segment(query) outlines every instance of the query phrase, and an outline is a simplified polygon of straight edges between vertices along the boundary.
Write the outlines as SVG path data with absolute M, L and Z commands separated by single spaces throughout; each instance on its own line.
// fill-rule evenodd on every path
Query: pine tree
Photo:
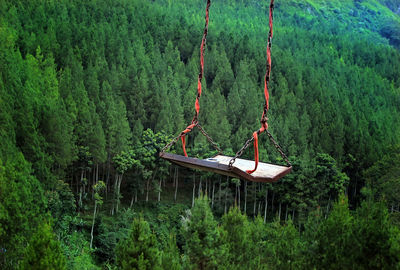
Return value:
M 215 269 L 217 266 L 217 260 L 219 252 L 219 238 L 220 236 L 217 227 L 217 223 L 215 220 L 211 211 L 207 197 L 200 196 L 195 202 L 194 206 L 191 211 L 190 216 L 186 217 L 182 226 L 182 231 L 185 241 L 184 250 L 189 262 L 190 268 L 199 269 Z
M 366 188 L 363 192 L 366 199 L 357 210 L 355 216 L 353 235 L 355 250 L 352 256 L 356 265 L 365 269 L 396 269 L 400 264 L 400 229 L 392 224 L 386 205 L 382 202 L 374 202 L 372 192 Z
M 180 257 L 179 250 L 176 244 L 176 238 L 174 235 L 170 235 L 168 240 L 167 245 L 162 251 L 161 255 L 162 259 L 161 268 L 164 270 L 178 270 L 182 269 L 182 266 L 180 261 Z
M 303 258 L 302 254 L 303 248 L 303 243 L 300 237 L 299 231 L 295 228 L 293 223 L 290 218 L 286 225 L 281 225 L 277 219 L 274 223 L 267 224 L 266 233 L 266 242 L 264 247 L 263 254 L 266 258 L 266 260 L 271 268 L 276 269 L 302 269 L 303 265 Z
M 21 269 L 35 269 L 39 270 L 46 269 L 50 270 L 53 269 L 66 269 L 66 260 L 60 245 L 59 241 L 55 239 L 55 235 L 53 234 L 51 226 L 47 222 L 41 223 L 32 237 L 26 250 L 24 258 L 21 264 Z
M 129 236 L 125 240 L 121 240 L 116 247 L 116 264 L 119 269 L 128 270 L 134 269 L 141 270 L 145 270 L 160 269 L 160 252 L 157 247 L 156 238 L 154 234 L 150 230 L 149 224 L 141 217 L 134 219 Z
M 43 190 L 41 184 L 32 174 L 31 166 L 24 158 L 21 152 L 14 149 L 15 153 L 8 156 L 5 165 L 0 159 L 0 242 L 4 251 L 0 253 L 0 266 L 5 269 L 13 269 L 18 263 L 21 258 L 24 251 L 24 247 L 33 233 L 35 228 L 44 214 L 46 204 Z
M 229 212 L 222 217 L 221 236 L 221 241 L 226 247 L 226 255 L 224 256 L 222 264 L 225 265 L 226 269 L 254 269 L 257 264 L 257 260 L 255 260 L 257 254 L 251 251 L 254 244 L 251 240 L 251 228 L 246 216 L 240 213 L 239 207 L 232 207 Z
M 306 233 L 308 241 L 307 260 L 308 267 L 319 265 L 320 268 L 325 269 L 352 269 L 354 266 L 354 259 L 348 254 L 356 254 L 357 247 L 354 240 L 353 233 L 354 219 L 349 210 L 347 198 L 343 195 L 341 195 L 338 201 L 334 206 L 332 211 L 326 220 L 322 220 L 323 216 L 320 210 L 317 214 L 318 218 L 315 220 L 310 220 L 306 229 Z

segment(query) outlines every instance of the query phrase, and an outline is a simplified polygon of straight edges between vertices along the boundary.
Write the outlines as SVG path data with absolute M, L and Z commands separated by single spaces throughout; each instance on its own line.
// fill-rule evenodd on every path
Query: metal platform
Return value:
M 214 157 L 206 159 L 201 159 L 183 156 L 164 152 L 165 153 L 160 153 L 160 157 L 173 163 L 187 168 L 196 169 L 207 171 L 255 182 L 275 182 L 290 172 L 292 167 L 271 164 L 259 162 L 257 170 L 251 174 L 246 173 L 246 170 L 253 170 L 255 165 L 254 161 L 237 158 L 231 169 L 229 166 L 229 161 L 233 158 L 228 156 L 218 155 Z

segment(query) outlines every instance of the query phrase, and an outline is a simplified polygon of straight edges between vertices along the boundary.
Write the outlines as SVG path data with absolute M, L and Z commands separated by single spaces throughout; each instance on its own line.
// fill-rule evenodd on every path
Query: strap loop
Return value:
M 181 132 L 181 136 L 182 146 L 185 157 L 187 157 L 188 156 L 186 151 L 185 144 L 185 138 L 186 134 L 190 132 L 194 127 L 198 125 L 198 122 L 194 120 L 193 120 L 191 125 L 188 126 L 185 130 Z

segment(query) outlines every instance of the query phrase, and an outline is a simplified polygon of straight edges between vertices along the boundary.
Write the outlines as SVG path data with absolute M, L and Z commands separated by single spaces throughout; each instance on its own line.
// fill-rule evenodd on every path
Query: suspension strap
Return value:
M 188 156 L 186 151 L 185 144 L 185 137 L 186 133 L 190 132 L 198 123 L 196 122 L 197 123 L 193 123 L 187 127 L 184 131 L 181 132 L 182 136 L 181 135 L 182 146 L 185 157 L 187 157 Z
M 190 132 L 194 126 L 198 124 L 198 118 L 200 107 L 200 103 L 199 103 L 202 91 L 202 85 L 201 83 L 203 75 L 204 67 L 204 53 L 206 44 L 206 40 L 208 32 L 209 16 L 209 9 L 211 4 L 211 0 L 207 0 L 206 10 L 205 21 L 205 25 L 201 44 L 200 49 L 200 68 L 198 76 L 198 80 L 197 93 L 195 104 L 195 114 L 193 118 L 192 123 L 181 133 L 184 133 L 182 137 L 181 136 L 183 152 L 187 158 L 187 155 L 185 147 L 185 139 L 186 133 Z
M 269 32 L 268 37 L 266 55 L 267 53 L 266 72 L 264 79 L 264 94 L 265 102 L 261 119 L 261 128 L 254 132 L 252 138 L 248 140 L 242 148 L 236 153 L 235 157 L 230 160 L 229 165 L 231 168 L 237 157 L 241 156 L 243 152 L 249 145 L 252 140 L 254 147 L 255 163 L 255 169 L 245 171 L 250 174 L 254 173 L 257 169 L 259 161 L 258 140 L 258 135 L 259 135 L 268 129 L 268 118 L 267 116 L 269 108 L 269 94 L 268 87 L 270 79 L 271 69 L 271 49 L 273 33 L 273 18 L 274 0 L 271 0 L 269 8 Z
M 201 82 L 203 77 L 204 67 L 204 54 L 206 45 L 206 41 L 208 32 L 209 16 L 209 9 L 211 4 L 211 0 L 207 0 L 205 20 L 205 25 L 201 44 L 200 49 L 200 68 L 198 76 L 197 94 L 195 104 L 195 113 L 193 118 L 191 124 L 186 127 L 181 133 L 162 149 L 161 153 L 165 152 L 168 149 L 177 142 L 180 138 L 182 142 L 182 146 L 184 154 L 186 157 L 188 156 L 186 151 L 185 142 L 185 138 L 186 134 L 190 132 L 194 127 L 198 127 L 200 131 L 207 139 L 218 152 L 218 153 L 222 153 L 222 151 L 219 147 L 206 132 L 200 124 L 199 125 L 198 119 L 200 108 L 200 103 L 199 103 L 202 91 L 202 84 Z
M 195 114 L 194 119 L 198 120 L 198 116 L 200 108 L 199 100 L 201 96 L 202 88 L 201 80 L 202 80 L 204 68 L 204 53 L 206 44 L 206 40 L 208 32 L 209 14 L 209 9 L 211 4 L 211 0 L 207 0 L 206 11 L 205 20 L 205 24 L 203 36 L 200 48 L 200 69 L 198 77 L 197 98 L 196 96 L 195 109 L 196 113 Z
M 255 163 L 255 169 L 245 171 L 250 174 L 254 173 L 257 169 L 259 161 L 258 139 L 258 135 L 262 133 L 269 128 L 267 123 L 268 119 L 267 115 L 269 108 L 269 94 L 268 87 L 270 78 L 271 70 L 271 47 L 272 43 L 271 43 L 273 35 L 273 14 L 274 0 L 271 0 L 269 10 L 269 31 L 266 55 L 267 53 L 266 73 L 264 79 L 264 91 L 265 103 L 261 119 L 261 128 L 257 131 L 252 134 L 254 139 L 253 143 L 254 147 Z

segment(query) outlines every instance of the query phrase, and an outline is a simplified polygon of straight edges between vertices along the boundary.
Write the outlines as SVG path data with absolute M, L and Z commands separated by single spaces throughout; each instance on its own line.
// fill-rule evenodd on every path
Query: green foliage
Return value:
M 323 269 L 329 268 L 332 269 L 352 268 L 355 259 L 346 255 L 353 254 L 355 248 L 354 243 L 353 230 L 354 218 L 350 213 L 347 199 L 342 195 L 330 214 L 327 220 L 322 222 L 316 231 L 309 231 L 310 234 L 313 234 L 310 245 L 310 259 L 308 262 L 310 266 L 318 264 Z
M 300 269 L 302 266 L 303 260 L 307 260 L 304 258 L 302 253 L 304 249 L 304 242 L 301 240 L 299 231 L 294 225 L 291 219 L 289 219 L 288 224 L 282 225 L 277 221 L 266 225 L 266 231 L 266 237 L 265 235 L 266 243 L 262 246 L 265 251 L 267 264 L 273 269 Z
M 188 268 L 199 269 L 214 269 L 217 265 L 217 261 L 220 251 L 220 234 L 217 228 L 217 223 L 215 220 L 211 211 L 207 197 L 203 196 L 195 200 L 195 204 L 191 211 L 186 214 L 188 215 L 182 219 L 182 233 L 185 240 L 184 250 L 188 260 Z
M 355 249 L 360 253 L 351 254 L 355 261 L 354 263 L 365 269 L 394 269 L 400 267 L 400 232 L 398 227 L 392 225 L 389 216 L 387 208 L 383 202 L 375 202 L 372 200 L 372 196 L 368 195 L 367 199 L 361 203 L 361 205 L 356 212 L 356 221 L 354 225 L 353 237 L 358 240 Z M 369 260 L 364 260 L 366 256 Z
M 372 166 L 365 171 L 365 178 L 367 179 L 370 189 L 371 187 L 376 195 L 377 199 L 383 199 L 387 202 L 387 206 L 393 210 L 396 204 L 400 203 L 400 170 L 397 165 L 400 161 L 400 153 L 399 155 L 400 146 L 396 146 L 389 150 L 385 156 L 384 156 Z
M 64 182 L 60 180 L 55 184 L 55 189 L 53 190 L 46 191 L 45 194 L 48 203 L 47 204 L 48 209 L 51 213 L 54 221 L 53 227 L 56 233 L 61 228 L 65 218 L 70 217 L 75 215 L 76 208 L 75 199 L 69 185 Z
M 340 194 L 345 191 L 349 181 L 349 177 L 344 173 L 337 167 L 336 162 L 333 158 L 326 154 L 318 154 L 316 158 L 316 178 L 319 183 L 317 187 L 320 196 L 318 199 L 319 201 L 324 200 L 328 200 L 328 198 L 337 198 L 339 193 Z
M 100 269 L 96 265 L 93 259 L 92 253 L 89 248 L 89 242 L 85 238 L 84 234 L 74 231 L 70 231 L 61 243 L 65 255 L 67 260 L 67 269 L 72 269 L 77 270 L 82 269 L 89 270 L 93 270 Z
M 23 260 L 21 264 L 21 269 L 66 269 L 66 262 L 65 257 L 62 251 L 59 241 L 55 239 L 55 235 L 53 234 L 51 226 L 47 222 L 43 222 L 45 223 L 40 224 L 36 231 L 33 235 L 26 249 L 25 255 Z
M 165 134 L 177 135 L 193 117 L 193 105 L 196 94 L 200 39 L 202 35 L 204 0 L 110 1 L 5 1 L 0 3 L 0 268 L 10 269 L 18 265 L 29 239 L 47 211 L 54 217 L 54 230 L 63 243 L 70 269 L 94 268 L 86 238 L 88 227 L 79 217 L 87 218 L 89 209 L 94 201 L 93 240 L 97 262 L 113 264 L 115 244 L 127 235 L 127 227 L 134 215 L 133 211 L 124 209 L 112 219 L 105 215 L 111 203 L 126 206 L 128 196 L 152 197 L 150 192 L 168 191 L 171 169 L 157 154 L 172 137 Z M 302 229 L 310 209 L 320 206 L 317 217 L 298 234 L 291 221 L 284 225 L 277 222 L 265 226 L 258 217 L 253 223 L 237 210 L 230 210 L 218 228 L 207 203 L 200 198 L 177 239 L 188 268 L 242 267 L 246 268 L 357 268 L 353 263 L 357 261 L 359 268 L 396 268 L 397 235 L 383 206 L 367 201 L 353 215 L 342 198 L 329 215 L 331 203 L 344 191 L 348 192 L 351 207 L 357 206 L 361 200 L 360 191 L 367 181 L 377 199 L 384 199 L 391 216 L 399 214 L 399 194 L 398 146 L 400 139 L 400 69 L 398 0 L 333 1 L 297 0 L 278 0 L 276 4 L 272 56 L 273 66 L 270 89 L 269 129 L 293 161 L 293 172 L 277 184 L 256 187 L 248 193 L 247 210 L 250 200 L 259 211 L 268 204 L 267 221 L 282 207 Z M 222 0 L 213 3 L 205 59 L 205 72 L 199 119 L 209 134 L 229 153 L 236 151 L 258 126 L 263 103 L 262 89 L 265 69 L 265 47 L 267 2 Z M 152 204 L 145 217 L 165 252 L 161 260 L 164 267 L 179 268 L 179 256 L 170 234 L 178 231 L 177 216 L 183 213 L 183 206 Z M 239 180 L 222 184 L 215 193 L 214 211 L 222 215 L 234 201 L 233 190 L 245 191 Z M 194 131 L 187 138 L 188 153 L 196 158 L 214 155 L 204 137 Z M 282 162 L 281 158 L 267 142 L 266 136 L 260 136 L 260 159 L 269 162 Z M 179 186 L 186 193 L 187 171 L 180 171 Z M 181 153 L 179 141 L 170 151 Z M 215 180 L 213 176 L 202 174 L 202 180 Z M 98 208 L 103 202 L 100 217 L 96 218 Z M 243 156 L 252 158 L 252 151 L 246 151 Z M 76 217 L 76 199 L 81 213 Z M 371 258 L 368 263 L 360 262 L 362 257 Z M 105 195 L 99 194 L 104 180 Z M 363 239 L 365 234 L 378 244 Z M 300 250 L 312 259 L 305 259 Z
M 0 161 L 0 240 L 1 246 L 6 252 L 0 252 L 0 267 L 7 269 L 11 269 L 18 264 L 26 244 L 32 235 L 35 229 L 40 222 L 46 208 L 46 203 L 42 188 L 36 178 L 32 174 L 31 166 L 26 162 L 21 153 L 17 153 L 11 160 L 11 158 L 4 164 Z
M 116 248 L 116 265 L 121 269 L 137 269 L 141 270 L 150 269 L 160 269 L 160 252 L 157 248 L 155 235 L 150 230 L 148 223 L 142 218 L 135 218 L 132 225 L 131 231 L 128 238 L 119 242 Z
M 94 239 L 93 245 L 95 249 L 94 253 L 96 256 L 96 260 L 100 262 L 114 262 L 117 243 L 127 238 L 130 232 L 130 228 L 132 224 L 132 221 L 136 216 L 132 209 L 128 208 L 123 210 L 117 214 L 111 219 L 101 214 L 97 216 L 95 223 L 94 232 L 96 236 Z
M 308 243 L 306 267 L 312 267 L 317 265 L 322 269 L 341 269 L 345 268 L 352 269 L 395 269 L 399 267 L 400 259 L 398 249 L 399 230 L 390 224 L 388 213 L 382 203 L 377 203 L 366 200 L 353 216 L 349 211 L 347 199 L 342 194 L 327 219 L 323 220 L 320 214 L 317 211 L 317 217 L 310 220 L 306 229 L 306 238 Z
M 181 264 L 179 251 L 177 246 L 176 243 L 176 238 L 174 235 L 170 235 L 169 240 L 166 247 L 163 250 L 161 254 L 161 269 L 168 270 L 178 270 L 183 269 Z
M 219 265 L 220 269 L 259 269 L 257 257 L 256 248 L 251 238 L 252 232 L 252 228 L 246 216 L 240 213 L 240 210 L 236 207 L 230 209 L 228 213 L 222 217 L 221 236 L 221 248 L 223 248 L 226 253 Z

